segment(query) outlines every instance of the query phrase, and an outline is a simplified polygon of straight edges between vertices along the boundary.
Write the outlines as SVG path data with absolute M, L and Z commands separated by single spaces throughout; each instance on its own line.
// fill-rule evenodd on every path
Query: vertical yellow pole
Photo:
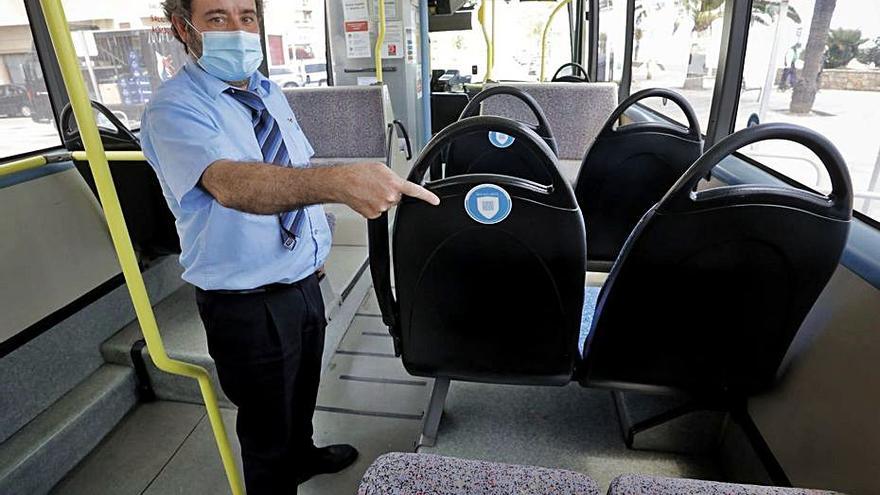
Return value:
M 486 70 L 483 82 L 492 81 L 492 71 L 494 63 L 494 39 L 490 39 L 489 32 L 486 24 L 486 9 L 488 0 L 483 0 L 478 11 L 478 20 L 480 24 L 486 45 L 487 50 L 486 63 Z
M 540 81 L 545 81 L 546 79 L 545 73 L 546 63 L 547 41 L 547 36 L 553 20 L 558 11 L 571 2 L 571 0 L 563 0 L 554 8 L 549 17 L 543 31 L 541 41 L 541 58 Z
M 91 168 L 116 252 L 151 358 L 159 369 L 170 373 L 193 378 L 198 381 L 228 480 L 233 495 L 244 495 L 244 490 L 220 413 L 215 393 L 206 370 L 198 366 L 170 359 L 165 350 L 131 242 L 110 172 L 107 159 L 90 104 L 88 95 L 79 66 L 65 14 L 60 0 L 40 0 L 74 113 L 85 147 L 85 152 Z
M 377 83 L 382 84 L 383 80 L 382 54 L 386 32 L 385 0 L 378 0 L 378 14 L 379 18 L 378 25 L 378 33 L 376 42 L 374 58 L 375 58 L 375 67 Z

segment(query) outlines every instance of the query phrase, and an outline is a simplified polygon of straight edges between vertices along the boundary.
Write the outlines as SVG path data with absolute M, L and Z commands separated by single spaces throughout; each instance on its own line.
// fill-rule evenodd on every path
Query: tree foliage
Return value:
M 859 54 L 859 47 L 868 40 L 863 38 L 860 30 L 839 28 L 831 30 L 828 35 L 826 56 L 824 67 L 830 69 L 844 67 Z
M 873 44 L 859 51 L 857 58 L 858 61 L 864 64 L 874 64 L 875 67 L 880 68 L 880 35 L 873 42 Z
M 681 12 L 683 16 L 692 20 L 694 24 L 692 31 L 696 33 L 701 33 L 711 28 L 712 24 L 717 20 L 723 17 L 725 0 L 677 0 Z M 676 21 L 673 32 L 677 31 L 679 26 Z
M 752 21 L 762 25 L 769 25 L 776 21 L 781 6 L 779 0 L 753 0 L 752 9 Z M 786 11 L 786 17 L 796 24 L 801 24 L 802 20 L 796 9 L 788 4 Z

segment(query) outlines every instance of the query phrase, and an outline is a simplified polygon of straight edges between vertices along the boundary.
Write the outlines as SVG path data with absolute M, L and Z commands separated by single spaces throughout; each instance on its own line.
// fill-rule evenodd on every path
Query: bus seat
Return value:
M 133 246 L 140 255 L 151 258 L 180 253 L 180 243 L 173 215 L 167 205 L 160 185 L 154 171 L 147 162 L 117 162 L 110 160 L 109 165 Z M 99 131 L 106 151 L 141 151 L 140 141 L 111 111 L 101 104 L 93 101 L 92 106 L 98 115 Z M 70 103 L 62 110 L 60 118 L 64 145 L 70 151 L 81 151 L 85 149 Z M 74 165 L 94 195 L 98 199 L 97 187 L 88 161 L 74 161 Z
M 432 134 L 436 134 L 444 128 L 458 120 L 462 112 L 469 102 L 469 98 L 467 94 L 463 92 L 431 92 L 431 124 Z
M 564 64 L 558 68 L 551 79 L 551 82 L 572 83 L 587 83 L 591 82 L 588 72 L 582 65 L 572 62 Z M 569 69 L 569 74 L 562 74 L 566 69 Z
M 728 483 L 690 479 L 683 479 L 642 475 L 621 475 L 614 479 L 609 486 L 608 495 L 670 495 L 691 494 L 714 495 L 842 495 L 837 492 L 796 488 L 788 488 Z
M 781 370 L 784 357 L 803 320 L 838 265 L 848 235 L 852 213 L 852 188 L 845 161 L 831 142 L 814 131 L 796 125 L 776 123 L 747 128 L 725 138 L 699 158 L 660 201 L 645 214 L 628 239 L 601 292 L 578 372 L 580 384 L 623 390 L 665 393 L 686 393 L 696 402 L 719 404 L 742 404 L 746 398 L 770 387 Z M 695 192 L 695 186 L 724 158 L 744 146 L 771 139 L 792 141 L 809 148 L 821 159 L 831 179 L 832 191 L 828 196 L 796 188 L 754 185 L 727 186 Z
M 342 158 L 362 159 L 367 158 L 381 158 L 385 156 L 385 129 L 394 119 L 384 101 L 389 98 L 387 88 L 379 86 L 358 86 L 352 87 L 334 86 L 332 87 L 300 88 L 284 90 L 285 95 L 302 129 L 315 151 L 314 158 L 318 160 L 325 158 L 337 159 Z
M 429 454 L 403 453 L 388 453 L 377 458 L 364 474 L 358 490 L 358 495 L 408 495 L 465 493 L 476 495 L 541 495 L 552 493 L 571 495 L 596 495 L 600 493 L 597 483 L 586 475 L 566 470 L 455 458 Z
M 677 93 L 666 89 L 652 88 L 635 93 L 624 101 L 610 116 L 584 158 L 575 184 L 575 193 L 589 229 L 587 229 L 590 269 L 607 271 L 613 263 L 630 233 L 646 211 L 658 201 L 703 152 L 703 143 L 698 120 L 688 101 Z M 648 97 L 661 97 L 673 102 L 681 108 L 688 120 L 688 128 L 671 123 L 643 122 L 617 127 L 618 119 L 634 104 Z
M 585 83 L 571 84 L 549 83 L 505 83 L 505 85 L 521 89 L 533 97 L 544 111 L 557 139 L 558 156 L 562 163 L 571 162 L 565 175 L 573 180 L 581 160 L 606 121 L 617 105 L 618 86 L 614 83 Z M 483 104 L 482 115 L 494 115 L 534 123 L 534 119 L 522 103 L 511 98 L 502 96 L 488 100 Z
M 552 178 L 543 164 L 532 160 L 529 152 L 523 152 L 523 144 L 502 134 L 494 133 L 487 133 L 482 135 L 463 136 L 447 144 L 442 161 L 436 163 L 431 170 L 431 178 L 436 179 L 458 175 L 498 172 L 499 163 L 504 162 L 504 174 L 541 183 L 549 183 Z M 479 93 L 470 100 L 462 111 L 459 120 L 479 115 L 482 103 L 495 97 L 511 97 L 519 100 L 528 107 L 533 116 L 531 120 L 537 120 L 537 125 L 525 124 L 541 137 L 555 155 L 557 151 L 553 132 L 541 107 L 531 96 L 519 89 L 507 86 L 494 86 Z
M 425 183 L 442 201 L 437 207 L 406 197 L 397 208 L 392 238 L 396 295 L 392 292 L 387 214 L 370 222 L 370 265 L 383 318 L 394 338 L 395 348 L 409 374 L 494 383 L 562 385 L 570 381 L 577 356 L 577 345 L 583 308 L 586 249 L 584 243 L 583 220 L 570 187 L 555 168 L 556 159 L 546 142 L 524 124 L 497 117 L 470 117 L 453 124 L 434 137 L 414 164 L 408 180 L 421 183 L 430 167 L 439 161 L 447 144 L 496 131 L 514 137 L 526 159 L 547 169 L 552 182 L 540 184 L 504 174 L 507 161 L 495 163 L 496 173 L 459 175 Z
M 579 351 L 582 355 L 584 348 L 584 346 L 592 324 L 592 320 L 595 312 L 601 287 L 589 285 L 585 287 L 584 301 L 581 324 L 581 329 L 578 341 Z

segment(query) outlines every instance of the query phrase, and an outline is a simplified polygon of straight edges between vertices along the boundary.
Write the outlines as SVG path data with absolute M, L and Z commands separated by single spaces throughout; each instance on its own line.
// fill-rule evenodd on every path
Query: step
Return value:
M 16 350 L 0 359 L 0 417 L 0 444 L 104 364 L 100 348 L 102 343 L 132 321 L 135 316 L 126 285 L 122 285 L 57 324 Z M 143 273 L 149 296 L 154 303 L 162 300 L 181 286 L 180 275 L 181 269 L 175 257 L 166 257 L 156 261 Z
M 378 357 L 373 354 L 392 352 L 386 328 L 377 317 L 364 313 L 370 305 L 353 304 L 353 298 L 343 309 L 357 312 L 338 344 L 331 346 L 330 361 L 321 379 L 317 408 L 314 416 L 315 440 L 318 446 L 342 442 L 354 444 L 361 452 L 356 464 L 333 476 L 317 476 L 299 487 L 298 493 L 306 495 L 355 493 L 365 469 L 379 456 L 389 452 L 412 451 L 420 430 L 421 418 L 431 380 L 409 376 L 398 359 Z M 159 401 L 140 405 L 79 465 L 54 488 L 52 495 L 88 495 L 102 493 L 118 495 L 160 495 L 175 493 L 191 495 L 229 494 L 227 481 L 218 456 L 215 442 L 202 405 Z M 224 409 L 221 413 L 231 438 L 234 454 L 239 460 L 239 447 L 234 432 L 236 410 Z M 369 282 L 369 277 L 364 277 L 360 283 Z M 349 351 L 345 353 L 332 352 L 338 349 Z
M 0 446 L 0 493 L 7 495 L 37 495 L 46 493 L 87 455 L 119 422 L 136 404 L 134 371 L 127 367 L 112 365 L 103 365 L 39 415 Z
M 356 311 L 366 296 L 370 283 L 366 267 L 366 247 L 350 246 L 334 246 L 325 266 L 327 275 L 321 284 L 329 324 L 326 331 L 325 350 L 325 363 L 329 362 L 329 355 L 335 348 Z M 233 404 L 222 394 L 216 374 L 216 367 L 208 353 L 206 337 L 195 301 L 195 288 L 186 284 L 153 308 L 168 355 L 172 358 L 204 367 L 212 377 L 221 407 L 232 408 Z M 202 403 L 202 398 L 197 382 L 191 379 L 162 372 L 152 363 L 146 348 L 141 352 L 152 387 L 158 398 L 164 400 L 194 403 Z M 132 347 L 143 336 L 136 320 L 105 342 L 100 348 L 107 362 L 130 367 L 134 366 L 130 355 Z

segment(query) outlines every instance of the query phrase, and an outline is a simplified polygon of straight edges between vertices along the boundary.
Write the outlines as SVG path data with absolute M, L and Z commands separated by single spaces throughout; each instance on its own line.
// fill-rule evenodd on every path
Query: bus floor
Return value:
M 631 450 L 624 447 L 612 399 L 607 391 L 586 389 L 574 384 L 564 387 L 526 387 L 452 382 L 436 446 L 419 448 L 421 452 L 569 469 L 589 474 L 605 489 L 616 475 L 633 472 L 668 476 L 719 479 L 718 467 L 713 457 Z M 409 376 L 393 353 L 391 340 L 380 318 L 374 295 L 370 291 L 325 367 L 314 420 L 316 444 L 347 443 L 355 445 L 362 454 L 355 465 L 338 474 L 317 476 L 299 487 L 300 494 L 354 494 L 365 470 L 379 454 L 395 451 L 413 452 L 433 380 Z M 140 404 L 53 490 L 53 494 L 216 494 L 229 492 L 205 410 L 201 405 L 166 401 Z M 228 431 L 233 438 L 235 410 L 222 410 Z

